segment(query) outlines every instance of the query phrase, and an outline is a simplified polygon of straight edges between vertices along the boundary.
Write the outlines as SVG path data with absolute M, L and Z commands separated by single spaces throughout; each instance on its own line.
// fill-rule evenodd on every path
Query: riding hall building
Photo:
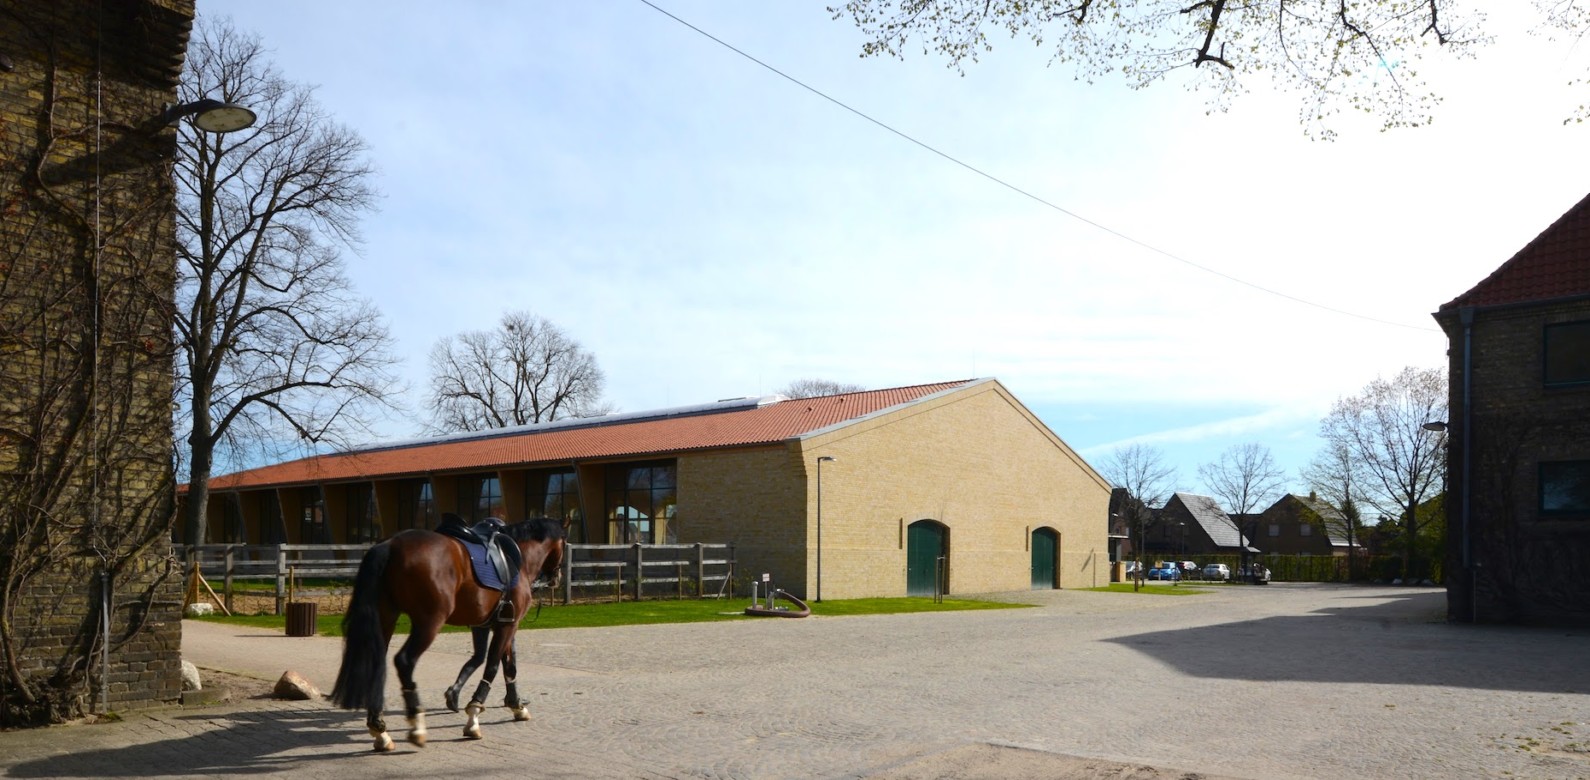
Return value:
M 733 543 L 741 574 L 771 573 L 779 587 L 807 597 L 850 598 L 931 594 L 940 575 L 950 594 L 1108 584 L 1108 483 L 994 378 L 793 399 L 777 396 L 737 399 L 691 407 L 578 419 L 442 437 L 312 457 L 212 478 L 207 541 L 261 543 L 369 543 L 406 528 L 430 528 L 445 511 L 475 520 L 494 515 L 512 521 L 542 514 L 568 520 L 572 543 Z

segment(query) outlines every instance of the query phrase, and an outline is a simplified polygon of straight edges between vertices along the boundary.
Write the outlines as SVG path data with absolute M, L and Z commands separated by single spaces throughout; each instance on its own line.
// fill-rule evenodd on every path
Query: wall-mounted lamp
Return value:
M 192 117 L 193 124 L 203 131 L 213 133 L 226 133 L 250 127 L 255 123 L 257 116 L 253 111 L 245 107 L 208 98 L 179 105 L 167 105 L 161 116 L 161 122 L 165 125 L 173 124 L 184 117 Z

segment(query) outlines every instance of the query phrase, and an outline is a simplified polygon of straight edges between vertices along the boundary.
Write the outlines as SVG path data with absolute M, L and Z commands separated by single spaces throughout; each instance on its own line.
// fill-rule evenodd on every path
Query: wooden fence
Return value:
M 731 591 L 736 561 L 732 544 L 688 544 L 568 545 L 563 563 L 561 598 L 565 604 L 577 599 L 621 601 L 625 599 L 722 597 Z M 272 581 L 276 614 L 282 614 L 295 581 L 309 578 L 353 581 L 368 544 L 320 545 L 272 545 L 212 544 L 176 547 L 190 571 L 196 565 L 207 581 L 221 584 L 221 596 L 228 610 L 232 610 L 237 581 Z

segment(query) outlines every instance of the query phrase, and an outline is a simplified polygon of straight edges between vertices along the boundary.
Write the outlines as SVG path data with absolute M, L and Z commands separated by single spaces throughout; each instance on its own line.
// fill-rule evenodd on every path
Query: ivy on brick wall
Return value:
M 14 64 L 0 79 L 0 379 L 7 390 L 0 397 L 0 726 L 34 725 L 71 719 L 93 710 L 178 697 L 181 573 L 169 553 L 174 490 L 169 422 L 172 393 L 170 319 L 173 267 L 169 132 L 146 125 L 171 85 L 108 82 L 102 72 L 82 64 L 93 42 L 80 40 L 83 26 L 68 4 L 8 8 L 0 18 L 0 43 Z

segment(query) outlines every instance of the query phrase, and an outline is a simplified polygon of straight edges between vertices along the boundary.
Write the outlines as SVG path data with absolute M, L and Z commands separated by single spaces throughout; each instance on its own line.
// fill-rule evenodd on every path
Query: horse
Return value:
M 566 526 L 558 521 L 539 517 L 502 528 L 518 545 L 521 560 L 516 583 L 504 592 L 476 584 L 464 543 L 431 530 L 407 529 L 370 548 L 361 561 L 343 628 L 345 638 L 341 665 L 330 699 L 343 709 L 366 709 L 368 729 L 378 753 L 394 749 L 383 716 L 386 677 L 386 657 L 398 614 L 409 614 L 412 632 L 392 660 L 398 674 L 410 729 L 408 741 L 423 748 L 428 735 L 412 671 L 444 624 L 474 627 L 478 651 L 489 633 L 486 670 L 466 710 L 465 738 L 481 739 L 479 717 L 500 661 L 506 677 L 506 704 L 518 722 L 531 718 L 527 706 L 517 695 L 514 632 L 532 602 L 534 581 L 544 577 L 556 583 L 563 560 Z M 454 688 L 459 688 L 475 668 L 468 663 Z M 458 520 L 449 514 L 443 522 Z

